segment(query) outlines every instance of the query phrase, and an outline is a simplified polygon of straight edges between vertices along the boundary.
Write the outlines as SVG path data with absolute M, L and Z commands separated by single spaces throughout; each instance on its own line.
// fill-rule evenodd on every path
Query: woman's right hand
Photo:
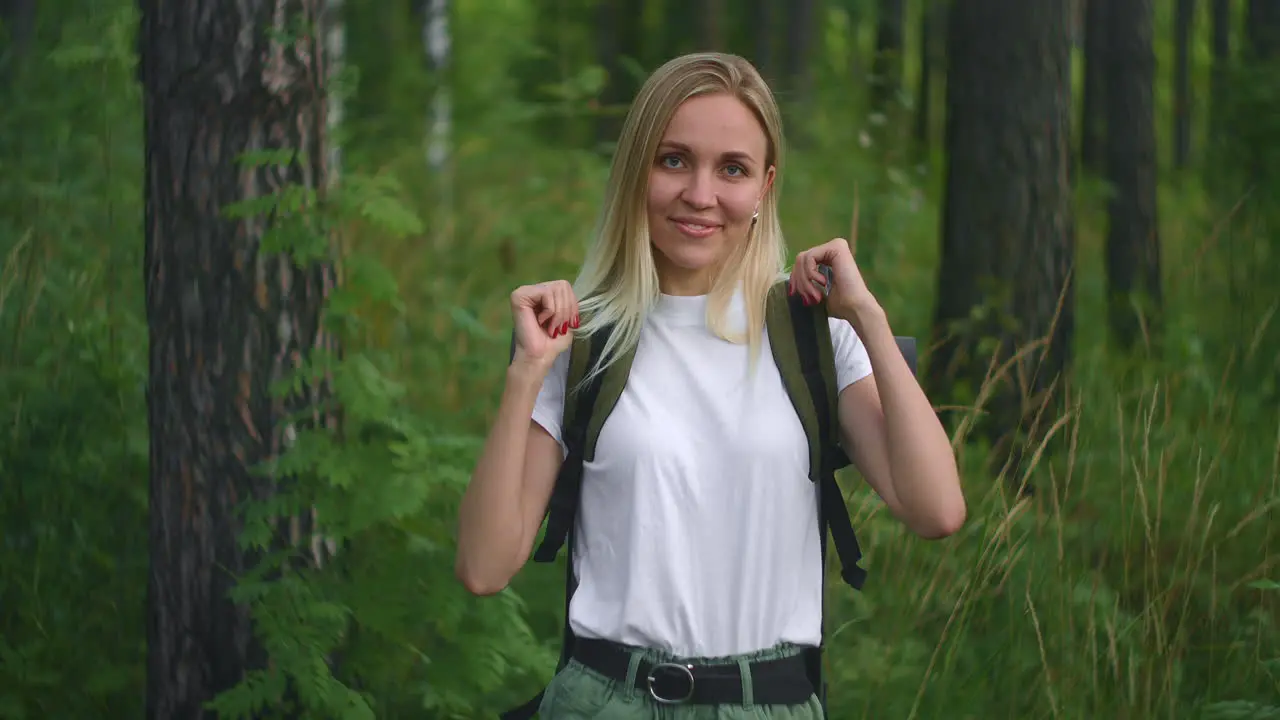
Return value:
M 564 279 L 518 287 L 511 295 L 511 302 L 516 340 L 516 359 L 533 363 L 545 369 L 571 344 L 574 330 L 579 326 L 578 303 L 571 285 Z

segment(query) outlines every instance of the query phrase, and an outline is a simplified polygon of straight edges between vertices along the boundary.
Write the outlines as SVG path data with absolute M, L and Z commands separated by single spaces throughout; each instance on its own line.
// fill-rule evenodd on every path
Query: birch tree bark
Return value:
M 427 162 L 437 200 L 432 225 L 436 248 L 451 246 L 454 225 L 453 210 L 454 194 L 452 170 L 452 117 L 451 86 L 449 75 L 451 60 L 451 37 L 449 24 L 450 0 L 428 0 L 424 19 L 423 34 L 424 48 L 433 82 L 432 104 L 427 126 Z

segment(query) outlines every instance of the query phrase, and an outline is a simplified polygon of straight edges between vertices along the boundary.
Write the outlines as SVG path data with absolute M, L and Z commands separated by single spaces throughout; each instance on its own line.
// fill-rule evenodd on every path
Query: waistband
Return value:
M 573 658 L 586 667 L 616 682 L 636 688 L 660 704 L 691 704 L 710 705 L 733 704 L 765 704 L 794 705 L 807 703 L 815 692 L 807 673 L 804 653 L 798 648 L 750 657 L 691 660 L 656 656 L 652 652 L 606 640 L 578 637 L 575 642 Z

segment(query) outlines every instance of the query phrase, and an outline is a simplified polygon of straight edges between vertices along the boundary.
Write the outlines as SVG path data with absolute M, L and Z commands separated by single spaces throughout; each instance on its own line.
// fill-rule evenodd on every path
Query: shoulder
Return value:
M 846 351 L 854 349 L 861 349 L 865 352 L 862 342 L 852 325 L 848 322 L 842 319 L 834 317 L 828 317 L 828 323 L 833 344 L 838 355 L 841 351 Z
M 540 425 L 564 447 L 561 424 L 566 392 L 566 383 L 571 353 L 567 350 L 558 356 L 547 373 L 537 396 L 531 419 Z
M 860 342 L 856 332 L 850 323 L 842 319 L 832 316 L 828 316 L 827 320 L 833 340 L 833 342 Z
M 863 343 L 850 323 L 842 319 L 829 316 L 828 321 L 831 335 L 838 385 L 841 391 L 850 385 L 870 375 L 872 370 L 869 356 Z

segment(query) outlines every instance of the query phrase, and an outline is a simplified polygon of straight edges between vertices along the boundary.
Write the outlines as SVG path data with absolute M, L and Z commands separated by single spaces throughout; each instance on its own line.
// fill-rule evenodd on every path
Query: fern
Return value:
M 510 673 L 540 671 L 555 663 L 523 620 L 523 606 L 512 592 L 495 602 L 475 603 L 452 577 L 452 526 L 440 520 L 451 516 L 482 440 L 441 429 L 408 408 L 405 384 L 394 377 L 389 356 L 357 343 L 371 311 L 397 315 L 404 305 L 390 273 L 369 256 L 357 253 L 343 257 L 345 283 L 330 296 L 325 319 L 350 350 L 340 359 L 315 354 L 274 392 L 291 392 L 328 370 L 343 419 L 342 428 L 304 428 L 286 453 L 261 471 L 292 479 L 275 497 L 246 504 L 241 545 L 264 552 L 262 560 L 239 580 L 233 599 L 248 606 L 269 661 L 268 669 L 248 673 L 237 686 L 219 695 L 210 706 L 225 718 L 259 717 L 270 709 L 298 717 L 373 718 L 379 697 L 403 698 L 408 687 L 419 705 L 447 717 L 473 717 L 482 710 L 474 701 L 501 692 Z M 396 183 L 388 177 L 350 176 L 323 207 L 308 205 L 290 191 L 241 211 L 279 210 L 289 201 L 288 231 L 273 234 L 274 250 L 294 252 L 299 245 L 314 249 L 318 239 L 305 235 L 356 218 L 392 235 L 420 230 L 420 223 L 395 199 Z M 306 549 L 272 550 L 273 520 L 315 508 L 319 532 L 340 551 L 320 568 L 299 566 Z

